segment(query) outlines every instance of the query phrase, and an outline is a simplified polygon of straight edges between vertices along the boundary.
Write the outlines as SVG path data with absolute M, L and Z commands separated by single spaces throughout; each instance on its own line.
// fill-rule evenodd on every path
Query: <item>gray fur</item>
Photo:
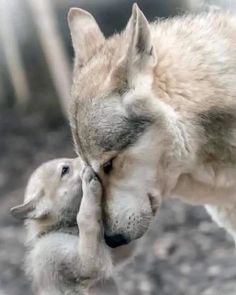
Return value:
M 202 147 L 201 152 L 205 158 L 208 157 L 208 161 L 214 161 L 216 160 L 224 164 L 229 164 L 233 165 L 236 161 L 235 154 L 235 147 L 231 143 L 233 135 L 236 125 L 236 114 L 235 112 L 236 108 L 220 108 L 215 107 L 199 114 L 199 118 L 200 124 L 203 128 L 206 142 Z
M 104 240 L 103 235 L 103 230 L 101 206 L 101 198 L 102 192 L 101 185 L 94 173 L 92 169 L 88 166 L 82 171 L 82 188 L 81 185 L 81 180 L 78 176 L 81 168 L 77 159 L 66 160 L 61 159 L 47 163 L 38 168 L 31 178 L 28 185 L 28 193 L 37 190 L 37 184 L 44 186 L 45 190 L 48 191 L 48 186 L 54 186 L 53 192 L 54 196 L 46 194 L 42 196 L 42 200 L 35 200 L 35 210 L 38 210 L 41 202 L 47 204 L 47 199 L 53 199 L 53 206 L 44 209 L 48 212 L 47 219 L 34 219 L 27 217 L 26 223 L 28 238 L 28 249 L 25 263 L 27 275 L 32 279 L 34 290 L 37 295 L 58 295 L 63 294 L 72 295 L 87 294 L 88 289 L 100 279 L 104 279 L 111 275 L 112 267 L 111 253 Z M 64 179 L 58 179 L 58 167 L 62 167 L 63 162 L 69 164 L 72 170 L 68 176 Z M 51 177 L 49 183 L 46 176 L 49 170 Z M 40 182 L 39 178 L 43 175 L 44 183 Z M 131 253 L 131 249 L 128 249 L 128 257 Z M 60 192 L 62 187 L 64 188 L 63 193 Z M 27 198 L 31 196 L 26 194 Z
M 236 76 L 236 16 L 224 12 L 182 16 L 149 24 L 140 10 L 134 5 L 131 17 L 124 31 L 103 41 L 103 49 L 91 58 L 88 64 L 82 68 L 77 67 L 78 60 L 95 44 L 91 41 L 91 46 L 81 40 L 80 53 L 75 46 L 75 66 L 72 91 L 72 119 L 70 121 L 78 154 L 84 155 L 99 175 L 105 186 L 106 213 L 111 235 L 116 235 L 118 230 L 125 233 L 129 224 L 129 219 L 132 214 L 140 218 L 148 212 L 153 213 L 148 196 L 153 195 L 157 201 L 174 195 L 189 203 L 217 205 L 212 212 L 215 217 L 222 219 L 220 223 L 236 237 L 236 218 L 235 220 L 236 188 L 235 180 L 236 174 L 236 122 L 235 118 Z M 126 118 L 130 118 L 127 107 L 141 101 L 147 106 L 147 111 L 154 114 L 158 119 L 149 130 L 134 128 Z M 95 21 L 85 11 L 81 19 L 81 10 L 69 19 L 72 37 L 87 37 L 90 26 L 84 26 L 89 22 L 92 27 Z M 102 164 L 116 155 L 113 172 L 106 175 L 102 172 Z M 133 227 L 131 239 L 146 231 L 145 220 L 141 220 L 140 226 Z M 122 83 L 127 85 L 127 93 L 119 94 L 115 105 L 113 93 Z M 128 150 L 113 154 L 105 151 L 115 148 L 122 148 L 131 143 L 135 145 Z M 129 61 L 125 72 L 114 75 L 119 67 Z M 126 136 L 127 131 L 137 129 L 138 136 Z M 100 33 L 97 33 L 93 40 L 100 41 Z M 101 99 L 108 100 L 105 104 L 97 102 Z M 139 109 L 139 114 L 145 111 L 144 107 Z M 218 211 L 218 206 L 226 208 Z M 77 26 L 79 21 L 81 30 Z
M 59 214 L 54 215 L 58 217 L 56 221 L 45 227 L 31 243 L 28 248 L 28 252 L 26 262 L 27 274 L 32 277 L 34 288 L 37 294 L 44 294 L 57 295 L 62 294 L 75 295 L 82 294 L 95 282 L 99 279 L 106 277 L 111 269 L 111 262 L 110 253 L 103 239 L 101 219 L 101 210 L 100 205 L 102 190 L 99 182 L 91 168 L 87 167 L 83 173 L 83 196 L 79 210 L 80 196 L 77 196 L 77 200 L 71 197 L 70 201 L 64 203 L 65 208 L 61 208 Z M 33 220 L 28 220 L 28 229 L 33 228 L 41 221 Z M 58 210 L 56 205 L 53 210 Z M 70 189 L 66 193 L 71 194 Z
M 88 105 L 84 105 L 82 101 L 77 110 L 78 112 L 76 116 L 78 121 L 82 123 L 75 123 L 77 129 L 73 130 L 74 137 L 77 136 L 77 144 L 79 144 L 78 149 L 84 155 L 95 152 L 94 147 L 99 146 L 98 150 L 107 151 L 121 151 L 134 144 L 153 122 L 151 115 L 139 115 L 135 113 L 128 113 L 122 108 L 119 100 L 115 98 L 111 99 L 101 99 Z M 90 112 L 85 111 L 90 107 Z M 87 117 L 84 117 L 84 113 L 87 113 Z M 91 149 L 91 142 L 94 143 Z M 81 138 L 80 134 L 84 136 Z
M 98 145 L 106 151 L 121 151 L 126 148 L 134 144 L 143 133 L 152 123 L 151 119 L 147 117 L 138 117 L 137 115 L 133 114 L 129 116 L 121 113 L 121 114 L 114 112 L 106 112 L 107 108 L 105 106 L 96 109 L 98 110 L 97 115 L 100 119 L 98 124 L 93 124 L 96 136 L 95 140 Z

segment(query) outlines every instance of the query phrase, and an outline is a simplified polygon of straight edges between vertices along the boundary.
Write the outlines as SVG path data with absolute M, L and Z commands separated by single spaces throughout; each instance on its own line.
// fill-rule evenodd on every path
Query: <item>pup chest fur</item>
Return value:
M 52 294 L 82 294 L 79 277 L 76 271 L 76 267 L 79 263 L 76 254 L 78 235 L 78 228 L 65 228 L 54 232 L 52 231 L 37 238 L 34 244 L 28 250 L 26 257 L 26 273 L 32 280 L 34 288 L 37 294 L 41 294 L 42 291 L 46 293 L 49 292 Z

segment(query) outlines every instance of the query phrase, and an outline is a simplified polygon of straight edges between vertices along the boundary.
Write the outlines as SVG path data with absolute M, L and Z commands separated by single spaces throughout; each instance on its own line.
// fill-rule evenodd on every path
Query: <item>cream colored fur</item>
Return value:
M 32 279 L 34 290 L 37 295 L 82 294 L 94 294 L 97 282 L 103 280 L 100 289 L 101 293 L 103 284 L 105 287 L 106 279 L 114 275 L 113 264 L 121 263 L 131 255 L 134 245 L 123 247 L 112 252 L 104 242 L 101 206 L 102 190 L 101 185 L 91 168 L 87 166 L 82 169 L 80 159 L 56 159 L 43 164 L 33 173 L 28 183 L 23 204 L 12 208 L 13 215 L 26 221 L 27 237 L 26 244 L 27 248 L 25 264 L 27 276 Z M 117 288 L 113 282 L 115 290 Z
M 134 5 L 131 17 L 125 30 L 121 33 L 105 39 L 94 19 L 89 13 L 79 9 L 71 9 L 68 17 L 75 53 L 75 63 L 70 116 L 70 122 L 77 152 L 85 163 L 89 163 L 102 179 L 105 189 L 106 233 L 111 236 L 122 233 L 129 240 L 136 239 L 145 233 L 156 211 L 152 207 L 158 208 L 163 199 L 177 197 L 189 203 L 206 205 L 212 217 L 235 237 L 236 229 L 236 184 L 235 180 L 236 170 L 236 17 L 228 13 L 213 13 L 176 17 L 172 19 L 162 20 L 149 24 L 141 11 Z M 135 118 L 148 124 L 136 138 L 133 130 L 137 125 L 128 125 L 129 118 Z M 130 130 L 130 138 L 125 133 L 127 144 L 120 148 L 121 137 L 117 142 L 114 137 L 121 129 Z M 103 167 L 111 158 L 113 161 L 113 171 L 106 176 Z M 92 33 L 85 27 L 89 23 L 89 28 L 95 28 Z

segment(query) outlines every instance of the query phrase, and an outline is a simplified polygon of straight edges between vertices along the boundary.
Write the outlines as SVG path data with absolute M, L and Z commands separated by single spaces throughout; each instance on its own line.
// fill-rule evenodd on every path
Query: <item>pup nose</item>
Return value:
M 117 235 L 109 236 L 105 235 L 104 238 L 107 245 L 112 248 L 116 248 L 116 247 L 124 245 L 129 243 L 129 241 L 124 235 L 120 234 L 115 234 Z

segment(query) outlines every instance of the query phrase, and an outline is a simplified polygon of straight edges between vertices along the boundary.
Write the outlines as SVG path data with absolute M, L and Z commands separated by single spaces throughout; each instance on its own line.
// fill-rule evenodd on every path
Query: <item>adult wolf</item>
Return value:
M 131 17 L 124 31 L 105 39 L 93 16 L 84 10 L 73 8 L 69 11 L 68 19 L 75 55 L 74 75 L 70 111 L 70 122 L 76 149 L 82 160 L 90 164 L 104 183 L 106 201 L 104 205 L 106 239 L 108 244 L 115 247 L 140 237 L 145 233 L 163 198 L 174 196 L 194 204 L 208 205 L 208 210 L 217 221 L 236 237 L 236 148 L 236 17 L 226 13 L 207 13 L 195 16 L 191 15 L 149 23 L 136 4 L 134 4 Z

